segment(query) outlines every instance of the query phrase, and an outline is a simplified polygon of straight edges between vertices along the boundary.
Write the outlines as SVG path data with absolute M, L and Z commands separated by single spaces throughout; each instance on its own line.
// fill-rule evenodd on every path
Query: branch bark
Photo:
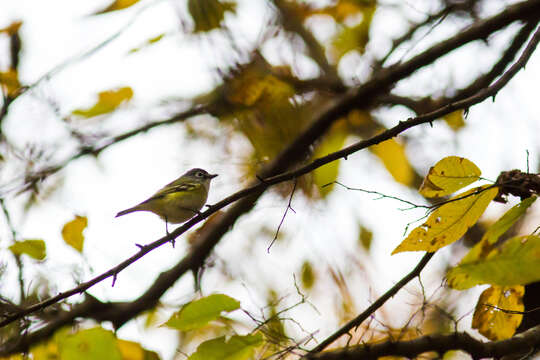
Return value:
M 470 354 L 474 359 L 487 358 L 499 358 L 508 355 L 520 355 L 523 359 L 532 354 L 540 347 L 540 325 L 539 325 L 510 339 L 490 342 L 485 342 L 476 339 L 465 333 L 456 333 L 445 335 L 431 335 L 423 336 L 413 340 L 396 342 L 390 341 L 374 344 L 367 344 L 316 354 L 308 354 L 305 359 L 314 360 L 357 360 L 376 359 L 383 356 L 403 356 L 409 358 L 414 358 L 423 353 L 433 351 L 441 355 L 450 350 L 461 350 Z

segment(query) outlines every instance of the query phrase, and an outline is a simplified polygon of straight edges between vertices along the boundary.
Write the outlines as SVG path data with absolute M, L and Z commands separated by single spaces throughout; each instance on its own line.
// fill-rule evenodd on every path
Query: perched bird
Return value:
M 199 168 L 195 168 L 188 171 L 177 179 L 165 186 L 148 199 L 135 206 L 117 213 L 116 217 L 122 216 L 137 211 L 149 211 L 161 217 L 166 223 L 166 230 L 168 235 L 168 223 L 177 224 L 185 222 L 200 212 L 199 210 L 203 207 L 207 200 L 211 179 L 219 175 L 215 174 L 210 174 L 204 170 Z

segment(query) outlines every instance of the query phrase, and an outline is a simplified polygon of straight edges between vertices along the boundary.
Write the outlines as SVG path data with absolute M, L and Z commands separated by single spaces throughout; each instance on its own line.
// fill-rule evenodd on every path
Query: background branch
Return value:
M 384 356 L 404 356 L 408 358 L 414 358 L 423 353 L 433 351 L 442 356 L 446 351 L 453 350 L 461 350 L 467 352 L 475 359 L 484 358 L 499 358 L 508 355 L 519 355 L 523 358 L 533 354 L 536 349 L 540 346 L 540 325 L 529 330 L 506 340 L 487 342 L 475 339 L 466 333 L 456 333 L 445 335 L 430 335 L 424 336 L 408 341 L 388 341 L 376 344 L 368 344 L 316 354 L 308 354 L 305 358 L 316 360 L 344 360 L 375 359 Z

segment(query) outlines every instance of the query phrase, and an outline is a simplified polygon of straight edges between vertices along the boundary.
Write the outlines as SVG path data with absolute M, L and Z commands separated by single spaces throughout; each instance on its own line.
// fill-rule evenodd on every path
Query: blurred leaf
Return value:
M 308 8 L 304 9 L 303 16 L 324 15 L 328 15 L 334 18 L 336 22 L 340 23 L 347 19 L 347 18 L 354 17 L 361 15 L 367 10 L 370 10 L 373 5 L 376 1 L 366 1 L 344 0 L 339 0 L 334 5 L 322 8 L 314 8 L 312 9 Z
M 347 137 L 347 130 L 345 120 L 340 120 L 334 124 L 328 133 L 318 145 L 315 149 L 313 156 L 314 159 L 328 155 L 330 153 L 340 150 L 343 146 Z M 318 168 L 313 171 L 313 179 L 315 184 L 319 190 L 322 197 L 326 197 L 334 187 L 333 182 L 337 180 L 340 161 L 336 160 L 329 163 Z
M 294 96 L 295 92 L 294 88 L 290 85 L 269 74 L 260 76 L 256 72 L 251 74 L 249 70 L 233 79 L 228 83 L 226 96 L 231 103 L 246 106 L 252 106 L 259 102 L 266 103 L 270 103 Z
M 303 287 L 308 290 L 312 288 L 314 284 L 315 280 L 315 274 L 312 265 L 309 261 L 305 260 L 303 264 L 301 270 L 301 282 Z
M 122 360 L 144 360 L 144 350 L 140 344 L 135 342 L 118 339 L 117 341 L 117 345 L 121 355 Z
M 165 37 L 166 33 L 162 33 L 158 35 L 147 40 L 142 44 L 140 46 L 133 48 L 129 50 L 129 53 L 134 53 L 139 51 L 151 45 L 156 43 Z
M 372 117 L 370 113 L 366 111 L 362 111 L 357 109 L 354 109 L 347 114 L 347 120 L 351 125 L 355 127 L 359 127 L 368 125 L 369 126 L 373 126 L 374 122 Z
M 0 71 L 0 85 L 5 88 L 8 96 L 12 97 L 16 96 L 18 92 L 21 87 L 18 77 L 18 73 L 16 69 L 11 69 L 11 68 L 4 72 Z
M 424 251 L 433 252 L 460 239 L 470 227 L 476 223 L 491 201 L 498 194 L 498 189 L 494 188 L 488 189 L 489 185 L 484 186 L 472 189 L 455 197 L 435 210 L 429 217 L 426 222 L 412 231 L 409 235 L 391 254 L 406 251 Z
M 260 334 L 242 336 L 234 335 L 227 341 L 225 336 L 206 341 L 199 345 L 195 353 L 194 352 L 187 360 L 247 360 L 251 358 L 256 348 L 262 344 L 263 338 L 261 334 Z
M 464 115 L 464 114 L 463 110 L 458 110 L 444 116 L 443 118 L 444 120 L 447 124 L 453 131 L 457 131 L 463 127 L 465 126 Z
M 100 92 L 98 95 L 98 101 L 94 105 L 89 108 L 85 109 L 77 109 L 72 111 L 72 114 L 83 117 L 88 118 L 108 113 L 113 111 L 121 105 L 122 103 L 127 102 L 132 98 L 133 94 L 133 90 L 129 87 L 123 87 L 117 89 Z
M 484 234 L 481 240 L 464 256 L 460 262 L 460 265 L 472 262 L 486 257 L 500 237 L 524 214 L 530 205 L 536 200 L 536 196 L 533 196 L 524 200 L 510 209 L 499 219 L 492 225 L 488 229 Z
M 462 157 L 450 156 L 442 159 L 433 167 L 431 167 L 428 174 L 425 178 L 419 190 L 420 194 L 426 197 L 439 197 L 448 195 L 478 180 L 481 173 L 480 169 L 471 161 Z
M 104 9 L 99 11 L 93 14 L 101 14 L 105 13 L 124 9 L 130 7 L 140 1 L 138 0 L 115 0 L 113 3 Z
M 29 240 L 17 241 L 12 245 L 9 248 L 12 253 L 16 255 L 20 255 L 25 254 L 35 259 L 39 260 L 43 260 L 46 255 L 46 245 L 44 241 L 40 239 L 27 239 Z
M 117 341 L 113 333 L 100 327 L 90 328 L 92 329 L 81 330 L 74 334 L 69 334 L 63 338 L 59 338 L 58 344 L 60 357 L 63 360 L 93 360 L 97 359 L 118 360 L 122 360 L 122 355 L 117 345 Z
M 351 26 L 344 26 L 334 39 L 332 43 L 332 53 L 335 62 L 339 61 L 341 57 L 350 51 L 356 50 L 362 55 L 369 40 L 369 33 L 372 19 L 376 9 L 376 1 L 369 1 L 367 6 L 358 7 L 358 2 L 355 4 L 345 4 L 345 2 L 341 5 L 345 11 L 352 11 L 357 10 L 361 11 L 362 19 L 358 24 Z M 352 9 L 356 4 L 356 9 Z M 355 16 L 360 15 L 357 12 Z
M 231 1 L 228 2 L 215 0 L 188 0 L 188 10 L 195 23 L 194 32 L 206 32 L 220 27 L 220 25 L 224 18 L 225 12 L 235 13 L 236 3 Z
M 506 287 L 492 286 L 482 292 L 474 313 L 472 323 L 472 328 L 477 329 L 484 336 L 493 341 L 497 341 L 511 338 L 522 321 L 523 314 L 511 313 L 500 310 L 501 309 L 513 312 L 524 312 L 523 300 L 522 300 L 525 290 L 523 286 Z M 484 305 L 486 304 L 498 307 L 496 308 Z
M 147 350 L 142 347 L 140 343 L 118 339 L 117 341 L 117 345 L 121 355 L 122 360 L 159 360 L 160 358 L 158 354 L 152 351 Z
M 5 33 L 9 36 L 11 36 L 17 33 L 22 25 L 22 21 L 15 21 L 6 27 L 0 29 L 0 33 Z
M 77 215 L 74 219 L 66 223 L 63 227 L 62 232 L 62 236 L 65 242 L 79 252 L 82 252 L 84 243 L 84 237 L 83 232 L 87 225 L 87 217 Z
M 153 327 L 158 326 L 159 321 L 158 310 L 160 306 L 159 304 L 154 307 L 144 312 L 143 315 L 145 319 L 144 322 L 144 327 L 145 329 L 149 329 Z
M 404 146 L 393 139 L 391 139 L 370 147 L 370 151 L 382 161 L 385 167 L 396 181 L 407 186 L 411 185 L 414 178 L 414 172 L 406 155 Z
M 452 288 L 460 290 L 466 289 L 479 284 L 489 284 L 503 286 L 525 285 L 540 280 L 540 236 L 531 235 L 529 236 L 517 236 L 508 240 L 499 248 L 493 250 L 488 254 L 486 258 L 459 265 L 451 269 L 447 274 L 448 283 Z
M 230 312 L 240 308 L 240 303 L 236 300 L 228 296 L 221 294 L 214 294 L 188 303 L 181 308 L 181 310 L 172 315 L 170 319 L 164 324 L 168 327 L 182 331 L 187 331 L 199 328 L 207 324 L 207 323 L 220 317 L 222 312 Z
M 373 237 L 373 233 L 367 228 L 361 225 L 360 224 L 359 238 L 359 242 L 361 245 L 365 250 L 369 250 L 372 242 Z

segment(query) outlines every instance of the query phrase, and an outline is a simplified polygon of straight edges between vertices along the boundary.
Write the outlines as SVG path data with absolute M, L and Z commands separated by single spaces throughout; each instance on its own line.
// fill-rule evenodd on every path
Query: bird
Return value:
M 157 215 L 165 221 L 166 225 L 166 233 L 169 234 L 168 227 L 168 223 L 175 224 L 183 223 L 199 213 L 201 208 L 206 204 L 211 180 L 219 175 L 209 173 L 205 170 L 200 168 L 193 168 L 175 180 L 166 185 L 146 200 L 134 206 L 117 213 L 115 217 L 119 217 L 133 212 L 142 211 L 148 211 Z

